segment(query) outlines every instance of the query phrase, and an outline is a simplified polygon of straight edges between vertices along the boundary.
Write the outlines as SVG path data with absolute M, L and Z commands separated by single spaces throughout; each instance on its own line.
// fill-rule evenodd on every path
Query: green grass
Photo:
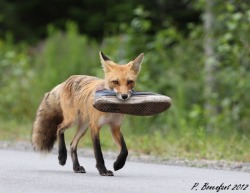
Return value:
M 149 134 L 139 133 L 133 133 L 133 130 L 125 123 L 123 130 L 124 136 L 126 140 L 129 151 L 138 154 L 145 154 L 159 157 L 166 160 L 175 159 L 187 159 L 191 160 L 196 159 L 221 160 L 250 162 L 250 141 L 246 136 L 242 136 L 235 134 L 227 134 L 223 135 L 208 133 L 201 129 L 186 131 L 172 131 L 165 133 L 159 131 L 155 131 Z M 0 128 L 0 140 L 11 141 L 30 141 L 32 123 L 26 123 L 18 124 L 15 122 L 6 122 L 2 121 Z M 118 151 L 116 144 L 112 139 L 112 137 L 108 127 L 104 127 L 101 131 L 101 142 L 103 150 L 107 150 Z M 80 147 L 85 147 L 92 148 L 92 144 L 89 130 L 82 139 L 79 144 Z M 66 140 L 68 146 L 75 133 L 75 128 L 71 128 L 66 131 Z
M 26 123 L 18 124 L 18 123 L 14 121 L 10 121 L 6 122 L 2 120 L 1 119 L 0 132 L 0 140 L 7 141 L 21 141 L 19 140 L 26 141 L 30 141 L 31 132 L 32 124 L 30 123 Z

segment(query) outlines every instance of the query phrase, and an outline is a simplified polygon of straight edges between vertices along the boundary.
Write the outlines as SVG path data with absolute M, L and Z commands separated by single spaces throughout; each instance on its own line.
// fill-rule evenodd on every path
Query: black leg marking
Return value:
M 96 166 L 100 174 L 100 175 L 105 176 L 113 176 L 113 172 L 109 170 L 106 169 L 104 161 L 103 156 L 101 149 L 99 137 L 98 135 L 94 135 L 94 137 L 92 134 L 92 137 L 94 149 L 96 161 Z
M 60 166 L 61 165 L 65 165 L 67 158 L 67 151 L 65 143 L 64 134 L 65 133 L 60 133 L 59 136 L 59 149 L 58 154 L 59 152 L 58 158 Z
M 121 151 L 116 160 L 114 163 L 113 167 L 115 171 L 119 170 L 120 169 L 125 165 L 126 159 L 128 155 L 128 152 L 126 144 L 124 139 L 122 135 L 121 136 Z
M 77 153 L 77 149 L 75 149 L 71 148 L 71 155 L 73 164 L 73 168 L 74 172 L 79 173 L 86 173 L 86 172 L 83 166 L 80 166 L 78 159 Z

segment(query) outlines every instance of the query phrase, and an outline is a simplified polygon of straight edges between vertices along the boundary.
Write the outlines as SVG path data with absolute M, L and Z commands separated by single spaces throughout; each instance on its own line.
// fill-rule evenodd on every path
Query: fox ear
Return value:
M 103 71 L 109 71 L 110 67 L 111 69 L 110 65 L 105 61 L 111 61 L 109 58 L 100 51 L 99 54 L 103 69 L 105 70 Z
M 141 53 L 137 58 L 132 61 L 131 69 L 137 73 L 138 74 L 139 73 L 141 68 L 141 64 L 143 61 L 144 57 L 144 53 Z

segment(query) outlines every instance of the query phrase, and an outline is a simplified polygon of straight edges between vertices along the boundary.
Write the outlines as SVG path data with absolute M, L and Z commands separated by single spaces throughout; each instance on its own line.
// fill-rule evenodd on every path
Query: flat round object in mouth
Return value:
M 170 108 L 171 104 L 172 101 L 170 97 L 150 92 L 139 92 L 133 91 L 130 98 L 126 100 L 122 100 L 117 98 L 116 94 L 114 91 L 106 90 L 98 90 L 100 91 L 96 91 L 93 106 L 98 110 L 103 112 L 116 113 L 127 114 L 131 115 L 144 116 L 148 116 L 157 114 L 165 111 Z

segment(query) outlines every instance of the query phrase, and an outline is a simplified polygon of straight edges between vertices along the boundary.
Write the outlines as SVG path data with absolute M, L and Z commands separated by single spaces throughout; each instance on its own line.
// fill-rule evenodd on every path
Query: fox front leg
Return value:
M 91 134 L 93 145 L 96 161 L 96 166 L 101 176 L 113 176 L 113 172 L 109 170 L 106 169 L 105 163 L 104 161 L 102 152 L 100 142 L 99 136 L 99 132 L 100 128 L 93 128 L 92 126 L 91 130 Z
M 113 166 L 115 171 L 119 170 L 119 169 L 123 168 L 124 164 L 125 166 L 126 159 L 128 155 L 128 152 L 126 144 L 120 129 L 120 126 L 115 126 L 111 125 L 111 130 L 113 137 L 115 141 L 118 145 L 120 148 L 120 153 L 117 158 L 116 161 L 115 161 Z

